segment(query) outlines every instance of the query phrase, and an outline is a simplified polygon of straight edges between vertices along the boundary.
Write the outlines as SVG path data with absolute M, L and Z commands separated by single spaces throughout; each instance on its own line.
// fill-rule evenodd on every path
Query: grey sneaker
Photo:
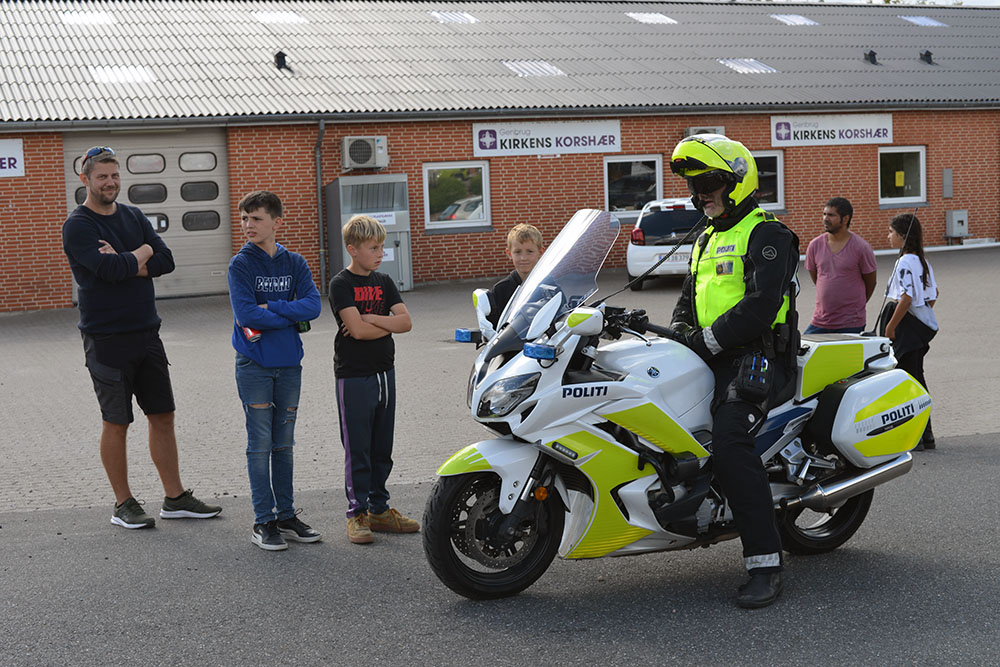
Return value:
M 269 550 L 274 551 L 287 549 L 288 546 L 278 529 L 277 525 L 277 521 L 273 520 L 263 524 L 254 524 L 251 536 L 252 542 L 264 550 Z
M 300 508 L 291 518 L 277 521 L 277 526 L 282 536 L 287 540 L 307 543 L 316 542 L 321 540 L 321 534 L 299 519 L 297 515 L 301 510 Z
M 155 520 L 145 513 L 140 503 L 133 498 L 129 498 L 120 505 L 116 505 L 111 519 L 111 523 L 128 529 L 140 529 L 154 526 Z
M 194 497 L 189 488 L 177 500 L 165 497 L 160 512 L 160 517 L 165 519 L 184 518 L 195 518 L 202 519 L 216 517 L 222 510 L 221 506 L 208 505 Z

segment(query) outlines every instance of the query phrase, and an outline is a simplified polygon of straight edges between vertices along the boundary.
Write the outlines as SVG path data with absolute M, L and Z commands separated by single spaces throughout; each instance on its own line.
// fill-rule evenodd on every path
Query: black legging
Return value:
M 929 350 L 929 344 L 923 347 L 900 355 L 897 359 L 897 367 L 904 370 L 916 379 L 927 390 L 927 384 L 925 379 L 923 366 L 924 358 Z M 923 439 L 929 446 L 934 443 L 934 438 L 930 418 L 929 418 L 923 435 Z
M 927 384 L 925 380 L 923 364 L 925 356 L 929 350 L 929 345 L 926 345 L 919 349 L 907 352 L 897 358 L 897 367 L 907 372 L 912 376 L 927 390 Z

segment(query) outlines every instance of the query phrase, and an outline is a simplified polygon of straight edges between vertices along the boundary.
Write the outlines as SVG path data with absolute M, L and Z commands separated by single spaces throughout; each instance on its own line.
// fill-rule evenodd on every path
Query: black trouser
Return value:
M 754 447 L 754 437 L 764 423 L 768 407 L 767 402 L 751 403 L 739 397 L 733 387 L 741 358 L 713 359 L 710 367 L 715 374 L 716 384 L 715 397 L 712 405 L 713 421 L 712 453 L 715 476 L 729 501 L 740 535 L 747 569 L 752 572 L 769 572 L 782 570 L 780 559 L 781 544 L 768 480 L 760 457 Z M 775 365 L 772 396 L 780 389 L 788 374 Z
M 918 349 L 906 352 L 898 356 L 897 361 L 897 367 L 904 370 L 916 379 L 926 390 L 927 386 L 924 374 L 924 359 L 929 349 L 929 344 Z M 934 438 L 930 419 L 929 419 L 923 435 L 923 439 L 933 442 Z

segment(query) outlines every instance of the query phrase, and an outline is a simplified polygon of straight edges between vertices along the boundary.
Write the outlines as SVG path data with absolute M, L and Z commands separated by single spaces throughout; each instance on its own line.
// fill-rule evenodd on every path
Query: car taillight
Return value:
M 645 245 L 645 234 L 641 228 L 636 227 L 632 230 L 631 235 L 631 242 L 632 244 L 641 246 Z

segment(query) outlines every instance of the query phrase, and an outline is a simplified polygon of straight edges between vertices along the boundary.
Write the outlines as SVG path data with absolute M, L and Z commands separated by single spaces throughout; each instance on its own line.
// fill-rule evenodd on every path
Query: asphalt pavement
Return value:
M 939 450 L 917 454 L 913 472 L 878 489 L 870 516 L 853 540 L 829 555 L 789 558 L 786 594 L 772 607 L 751 613 L 731 603 L 741 576 L 739 545 L 733 542 L 694 551 L 588 561 L 557 561 L 536 584 L 515 598 L 487 603 L 463 600 L 442 586 L 427 567 L 418 535 L 388 535 L 369 546 L 350 545 L 344 533 L 343 456 L 338 434 L 332 375 L 333 318 L 328 307 L 306 336 L 303 387 L 296 433 L 296 503 L 325 540 L 264 553 L 248 540 L 252 520 L 245 469 L 243 416 L 234 386 L 228 298 L 221 296 L 158 301 L 178 405 L 177 426 L 183 484 L 225 508 L 212 520 L 159 520 L 153 530 L 129 531 L 110 525 L 112 497 L 96 451 L 100 422 L 72 309 L 0 315 L 0 401 L 3 405 L 0 564 L 0 665 L 114 665 L 373 664 L 498 665 L 529 661 L 568 665 L 656 663 L 743 664 L 1000 664 L 1000 560 L 996 547 L 1000 517 L 993 495 L 1000 470 L 1000 376 L 993 351 L 1000 318 L 992 293 L 1000 283 L 999 248 L 930 253 L 942 294 L 936 310 L 942 328 L 926 361 Z M 464 388 L 475 348 L 451 341 L 455 326 L 472 326 L 471 282 L 421 286 L 403 295 L 414 318 L 413 332 L 397 337 L 398 404 L 395 467 L 390 483 L 394 506 L 419 518 L 439 465 L 454 451 L 488 434 L 468 417 Z M 145 447 L 146 428 L 141 417 L 130 431 L 130 474 L 134 493 L 154 509 L 163 493 Z M 666 323 L 678 292 L 678 282 L 662 278 L 611 302 L 648 309 L 654 322 Z M 804 326 L 816 297 L 803 268 L 803 290 L 798 303 Z M 879 257 L 879 292 L 868 307 L 872 319 L 893 260 Z M 624 271 L 602 275 L 603 293 L 624 282 Z

